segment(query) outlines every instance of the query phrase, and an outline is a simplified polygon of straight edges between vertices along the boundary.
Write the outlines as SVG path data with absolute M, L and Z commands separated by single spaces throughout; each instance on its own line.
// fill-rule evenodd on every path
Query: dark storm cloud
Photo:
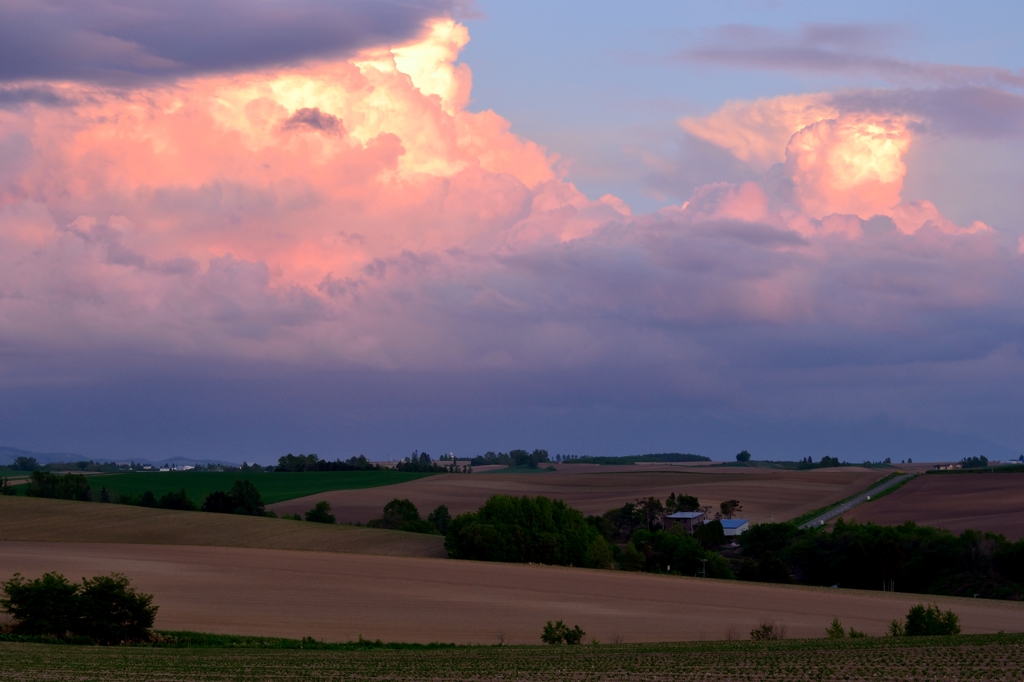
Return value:
M 898 33 L 897 27 L 866 25 L 831 25 L 809 24 L 791 32 L 744 25 L 723 26 L 710 33 L 698 44 L 678 52 L 675 57 L 683 61 L 738 68 L 877 75 L 893 83 L 955 87 L 975 86 L 1018 89 L 1024 87 L 1024 71 L 1001 68 L 951 65 L 905 60 L 884 55 Z
M 451 13 L 452 0 L 423 0 L 407 2 L 344 0 L 306 0 L 249 2 L 244 0 L 194 0 L 117 2 L 113 0 L 42 0 L 35 2 L 0 0 L 0 81 L 47 79 L 128 82 L 149 77 L 171 77 L 203 72 L 237 70 L 316 57 L 341 55 L 372 45 L 408 40 L 416 35 L 427 18 Z

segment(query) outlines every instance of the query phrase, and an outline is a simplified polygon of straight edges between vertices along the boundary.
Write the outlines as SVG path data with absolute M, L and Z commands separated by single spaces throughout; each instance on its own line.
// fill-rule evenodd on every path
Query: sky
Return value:
M 185 457 L 270 463 L 286 452 L 384 459 L 421 451 L 469 456 L 520 447 L 581 456 L 685 451 L 725 460 L 744 448 L 759 459 L 952 460 L 979 455 L 1001 460 L 1024 453 L 1024 165 L 1024 47 L 1017 38 L 1024 14 L 1019 3 L 888 2 L 467 2 L 191 1 L 0 0 L 0 445 L 42 452 L 71 452 L 100 459 Z

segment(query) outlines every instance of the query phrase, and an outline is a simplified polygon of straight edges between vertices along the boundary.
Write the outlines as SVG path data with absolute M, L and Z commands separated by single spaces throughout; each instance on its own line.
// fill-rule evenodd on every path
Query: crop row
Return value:
M 465 680 L 510 682 L 515 680 L 630 681 L 644 680 L 693 681 L 910 680 L 1024 680 L 1024 651 L 1018 638 L 975 644 L 964 643 L 962 638 L 928 645 L 888 646 L 741 646 L 706 650 L 683 645 L 613 645 L 566 647 L 482 647 L 427 650 L 377 650 L 355 651 L 252 649 L 93 647 L 0 643 L 0 679 L 69 681 L 102 680 L 208 681 L 349 680 L 355 681 L 400 680 Z

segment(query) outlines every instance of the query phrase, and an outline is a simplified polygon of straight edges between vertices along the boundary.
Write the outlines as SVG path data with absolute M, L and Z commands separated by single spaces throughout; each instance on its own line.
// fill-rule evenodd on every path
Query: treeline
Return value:
M 801 529 L 790 523 L 757 524 L 738 538 L 743 552 L 735 567 L 739 579 L 781 583 L 790 582 L 826 586 L 837 585 L 850 588 L 1007 599 L 1024 599 L 1024 540 L 1012 542 L 1000 535 L 969 530 L 957 535 L 945 530 L 908 523 L 898 526 L 881 526 L 848 522 L 839 518 L 832 529 Z
M 656 453 L 650 454 L 623 456 L 591 456 L 557 455 L 554 461 L 561 462 L 608 465 L 617 465 L 641 463 L 670 463 L 693 462 L 704 462 L 711 461 L 709 457 L 692 454 L 682 453 Z
M 461 467 L 453 460 L 447 465 L 433 460 L 429 454 L 425 452 L 414 451 L 411 455 L 398 462 L 395 467 L 395 470 L 403 472 L 434 473 L 470 473 L 470 468 L 466 466 Z
M 551 461 L 548 451 L 541 449 L 536 449 L 531 452 L 521 449 L 516 449 L 505 453 L 497 453 L 490 451 L 481 456 L 476 457 L 471 460 L 471 466 L 497 465 L 512 466 L 523 466 L 536 469 L 543 463 L 547 463 Z
M 57 472 L 120 473 L 151 471 L 158 469 L 158 465 L 139 463 L 132 461 L 128 463 L 117 463 L 112 461 L 98 462 L 91 460 L 82 460 L 70 462 L 53 462 L 45 464 L 41 464 L 33 457 L 18 456 L 8 468 L 17 471 L 32 472 L 36 471 Z M 212 463 L 204 465 L 197 463 L 189 466 L 195 471 L 224 471 L 247 470 L 264 470 L 258 465 L 248 465 L 244 464 L 240 467 Z M 266 470 L 272 470 L 271 466 Z
M 300 455 L 296 456 L 290 453 L 279 458 L 278 464 L 273 471 L 282 472 L 349 471 L 363 471 L 380 470 L 381 466 L 370 461 L 363 455 L 345 460 L 337 459 L 333 461 L 321 460 L 316 454 Z
M 396 498 L 385 505 L 382 516 L 367 523 L 367 527 L 405 531 L 410 532 L 445 535 L 448 531 L 452 519 L 448 507 L 444 505 L 440 505 L 430 512 L 425 520 L 421 518 L 419 510 L 410 500 Z

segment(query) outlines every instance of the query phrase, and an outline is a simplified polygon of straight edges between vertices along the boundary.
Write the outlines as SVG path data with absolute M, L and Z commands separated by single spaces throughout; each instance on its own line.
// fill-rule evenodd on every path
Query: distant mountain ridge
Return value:
M 41 453 L 5 446 L 0 446 L 0 466 L 13 464 L 18 457 L 31 457 L 41 464 L 48 464 L 56 462 L 73 462 L 86 461 L 126 463 L 134 462 L 145 465 L 160 466 L 167 464 L 200 464 L 207 465 L 212 464 L 232 466 L 239 466 L 241 463 L 204 458 L 193 458 L 178 456 L 152 460 L 137 458 L 88 457 L 73 453 Z

